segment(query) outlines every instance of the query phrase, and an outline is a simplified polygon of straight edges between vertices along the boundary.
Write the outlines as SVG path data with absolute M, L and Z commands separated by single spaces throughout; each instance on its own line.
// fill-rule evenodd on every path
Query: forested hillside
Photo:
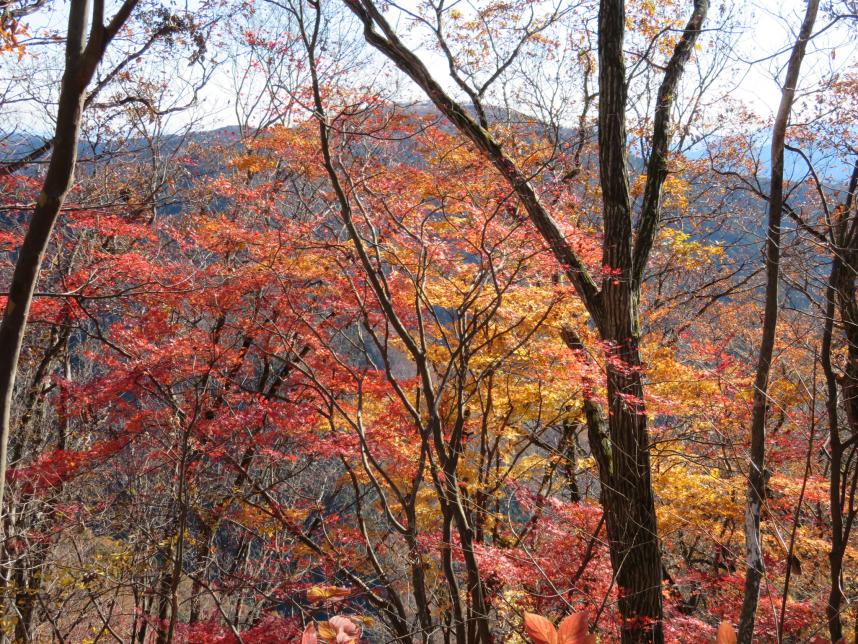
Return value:
M 393 643 L 858 643 L 858 50 L 858 7 L 854 0 L 724 3 L 717 0 L 199 0 L 186 5 L 158 0 L 0 0 L 0 642 L 242 643 Z

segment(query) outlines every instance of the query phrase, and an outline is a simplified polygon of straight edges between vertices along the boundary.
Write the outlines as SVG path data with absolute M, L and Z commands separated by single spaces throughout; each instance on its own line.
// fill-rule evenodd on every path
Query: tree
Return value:
M 626 137 L 625 118 L 627 87 L 623 47 L 626 15 L 623 2 L 602 1 L 599 7 L 599 158 L 603 205 L 604 233 L 602 259 L 603 275 L 600 289 L 541 202 L 530 181 L 492 136 L 438 85 L 421 61 L 404 46 L 377 7 L 372 2 L 347 2 L 363 24 L 366 40 L 389 58 L 426 92 L 435 105 L 497 168 L 511 186 L 582 299 L 606 346 L 608 414 L 594 408 L 588 414 L 590 442 L 597 455 L 603 487 L 602 496 L 624 623 L 623 641 L 662 641 L 661 563 L 650 477 L 649 449 L 639 349 L 640 335 L 639 307 L 641 282 L 660 217 L 659 199 L 667 173 L 668 131 L 670 112 L 679 82 L 709 8 L 705 0 L 698 1 L 669 61 L 659 91 L 645 193 L 638 227 L 633 236 L 626 161 Z M 478 114 L 481 110 L 479 92 L 469 94 Z
M 73 179 L 85 92 L 109 44 L 125 23 L 137 4 L 137 0 L 126 0 L 108 24 L 104 24 L 104 0 L 97 0 L 93 6 L 89 35 L 87 30 L 90 8 L 88 0 L 72 2 L 69 15 L 66 48 L 66 62 L 58 108 L 54 150 L 40 195 L 15 265 L 0 331 L 0 437 L 0 506 L 4 495 L 13 394 L 17 367 L 28 315 L 42 262 L 51 233 Z
M 778 296 L 780 275 L 781 223 L 784 206 L 784 140 L 807 43 L 811 36 L 819 4 L 816 0 L 809 0 L 800 32 L 792 50 L 784 82 L 781 100 L 772 133 L 771 154 L 771 185 L 768 203 L 768 228 L 766 246 L 766 289 L 763 331 L 758 358 L 754 387 L 750 461 L 748 471 L 748 501 L 745 524 L 747 566 L 744 599 L 738 634 L 739 641 L 748 644 L 752 641 L 761 580 L 763 576 L 763 559 L 760 535 L 760 519 L 766 484 L 765 453 L 765 433 L 768 404 L 768 383 L 772 360 L 779 308 Z
M 0 631 L 7 640 L 207 642 L 384 641 L 452 642 L 656 639 L 733 641 L 743 599 L 748 432 L 765 292 L 759 211 L 770 197 L 770 121 L 740 99 L 742 15 L 726 13 L 692 30 L 680 3 L 628 2 L 622 22 L 603 12 L 600 65 L 597 3 L 509 2 L 403 5 L 360 3 L 378 39 L 440 62 L 452 89 L 437 100 L 453 117 L 414 99 L 387 58 L 366 43 L 365 24 L 344 4 L 278 0 L 216 9 L 232 19 L 209 50 L 233 70 L 237 126 L 207 132 L 187 111 L 171 120 L 169 110 L 195 97 L 198 66 L 181 73 L 182 29 L 129 62 L 84 111 L 82 158 L 47 245 L 19 359 L 4 506 Z M 766 571 L 753 631 L 757 639 L 809 641 L 826 631 L 850 639 L 855 578 L 853 379 L 851 229 L 854 218 L 854 64 L 844 47 L 824 49 L 845 18 L 833 12 L 833 22 L 814 38 L 784 136 L 778 313 L 766 391 L 765 464 L 759 543 Z M 34 163 L 0 178 L 0 267 L 11 275 L 42 173 Z M 634 602 L 627 585 L 642 579 L 616 563 L 618 531 L 636 557 L 655 544 L 661 623 L 623 619 Z M 165 15 L 141 5 L 111 45 L 102 78 L 147 43 Z M 633 501 L 657 520 L 657 542 L 643 538 L 618 513 Z M 643 463 L 635 498 L 615 499 L 617 468 Z M 30 47 L 58 47 L 18 28 L 26 65 L 48 80 L 50 64 L 29 55 Z M 618 444 L 646 432 L 648 459 L 616 453 Z M 693 34 L 682 80 L 666 86 Z M 646 418 L 615 419 L 618 400 Z M 631 340 L 605 342 L 627 323 Z M 47 85 L 22 88 L 23 94 L 52 95 Z M 199 101 L 199 117 L 215 118 Z

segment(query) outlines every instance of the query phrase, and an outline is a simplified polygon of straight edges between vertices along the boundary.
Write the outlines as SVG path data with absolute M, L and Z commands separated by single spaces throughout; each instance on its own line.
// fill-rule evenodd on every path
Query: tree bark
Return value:
M 751 431 L 751 441 L 745 526 L 746 574 L 743 604 L 739 624 L 738 641 L 743 644 L 750 644 L 752 640 L 761 582 L 764 568 L 760 529 L 761 511 L 765 496 L 766 475 L 765 468 L 765 452 L 766 420 L 768 405 L 768 384 L 775 341 L 779 309 L 779 296 L 781 221 L 784 204 L 784 147 L 786 130 L 794 99 L 801 66 L 817 13 L 819 0 L 809 0 L 801 29 L 790 56 L 778 111 L 772 132 L 771 155 L 771 184 L 768 205 L 768 222 L 766 248 L 766 285 L 763 330 L 758 356 L 754 386 Z
M 646 185 L 636 257 L 632 251 L 633 235 L 625 147 L 626 80 L 623 47 L 625 24 L 624 0 L 601 0 L 599 16 L 600 103 L 599 120 L 599 159 L 603 198 L 604 235 L 602 264 L 611 268 L 603 277 L 600 290 L 540 199 L 527 177 L 490 134 L 442 89 L 417 57 L 401 41 L 372 0 L 344 0 L 363 24 L 366 41 L 390 59 L 425 92 L 439 110 L 492 163 L 513 189 L 530 218 L 570 280 L 608 347 L 607 363 L 608 419 L 598 413 L 595 405 L 589 405 L 588 432 L 600 470 L 602 498 L 614 572 L 621 597 L 622 642 L 663 642 L 661 587 L 662 569 L 650 472 L 649 448 L 639 349 L 640 335 L 638 305 L 643 274 L 659 222 L 660 195 L 667 173 L 668 123 L 676 89 L 707 14 L 709 0 L 694 0 L 694 10 L 669 61 L 658 95 L 651 163 L 654 170 Z
M 845 600 L 842 584 L 843 561 L 853 522 L 856 514 L 854 500 L 845 498 L 854 495 L 858 466 L 853 464 L 853 481 L 848 483 L 849 467 L 844 471 L 844 454 L 850 443 L 858 438 L 858 425 L 856 421 L 858 401 L 849 398 L 858 388 L 855 376 L 855 364 L 858 359 L 858 304 L 855 300 L 855 271 L 858 266 L 858 236 L 855 229 L 858 220 L 852 212 L 858 187 L 858 159 L 854 164 L 846 198 L 834 223 L 831 239 L 832 251 L 832 265 L 825 296 L 826 309 L 824 331 L 821 346 L 820 360 L 826 381 L 827 395 L 826 403 L 829 431 L 830 471 L 829 490 L 831 529 L 829 592 L 826 614 L 831 641 L 836 642 L 844 638 L 841 610 Z M 846 418 L 850 436 L 844 444 L 840 431 L 837 378 L 832 365 L 832 348 L 835 319 L 839 311 L 847 342 L 848 362 L 841 384 Z
M 627 88 L 623 47 L 625 15 L 623 0 L 603 0 L 600 5 L 598 41 L 599 57 L 599 162 L 604 222 L 602 304 L 602 337 L 607 343 L 606 360 L 610 451 L 603 460 L 602 499 L 610 545 L 610 555 L 618 592 L 623 642 L 663 642 L 662 620 L 661 562 L 651 481 L 646 409 L 644 405 L 639 350 L 638 294 L 631 289 L 632 249 L 632 222 L 626 163 L 626 138 L 625 115 Z
M 87 39 L 86 28 L 91 0 L 72 0 L 68 24 L 65 67 L 59 99 L 53 151 L 41 192 L 17 258 L 0 329 L 0 513 L 4 497 L 12 403 L 18 362 L 23 342 L 31 302 L 49 240 L 65 198 L 73 183 L 82 114 L 86 89 L 109 43 L 130 15 L 138 0 L 126 0 L 108 25 L 104 26 L 104 0 L 94 0 L 91 28 Z

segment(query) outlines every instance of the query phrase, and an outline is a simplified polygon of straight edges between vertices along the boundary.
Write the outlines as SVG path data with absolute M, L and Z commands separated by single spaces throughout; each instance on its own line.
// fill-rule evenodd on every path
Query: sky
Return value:
M 744 5 L 744 13 L 740 21 L 745 25 L 736 35 L 736 49 L 733 58 L 735 73 L 722 80 L 724 91 L 748 104 L 762 117 L 769 117 L 776 111 L 781 91 L 776 81 L 786 60 L 786 51 L 791 45 L 804 13 L 805 0 L 754 0 L 743 5 L 732 5 L 731 0 L 712 0 L 710 24 L 718 20 L 724 1 L 728 10 Z M 236 117 L 230 98 L 233 93 L 233 74 L 242 67 L 240 61 L 237 66 L 225 65 L 216 72 L 211 81 L 200 94 L 202 101 L 198 110 L 172 117 L 172 127 L 180 128 L 185 120 L 201 118 L 206 128 L 236 124 Z M 803 71 L 804 85 L 810 85 L 817 78 L 835 68 L 842 66 L 856 55 L 854 36 L 841 27 L 828 30 L 812 44 Z M 51 3 L 52 10 L 30 17 L 30 33 L 35 35 L 46 29 L 63 30 L 69 4 L 68 0 Z M 17 126 L 36 132 L 44 131 L 50 127 L 50 115 L 40 108 L 30 112 L 20 108 L 14 116 Z M 437 53 L 429 51 L 424 47 L 417 51 L 437 79 L 455 92 L 455 86 L 448 73 L 446 65 Z M 398 18 L 394 9 L 387 16 L 392 22 L 397 23 L 404 38 L 410 38 L 405 19 Z M 419 0 L 404 0 L 399 4 L 413 10 Z M 821 14 L 817 26 L 823 27 L 827 21 Z M 9 126 L 0 119 L 0 128 Z

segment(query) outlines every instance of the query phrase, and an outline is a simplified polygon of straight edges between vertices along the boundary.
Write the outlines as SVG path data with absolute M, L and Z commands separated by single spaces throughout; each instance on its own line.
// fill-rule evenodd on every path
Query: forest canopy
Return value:
M 853 0 L 731 3 L 721 0 L 274 0 L 0 0 L 0 642 L 257 643 L 577 644 L 858 642 L 858 4 Z

